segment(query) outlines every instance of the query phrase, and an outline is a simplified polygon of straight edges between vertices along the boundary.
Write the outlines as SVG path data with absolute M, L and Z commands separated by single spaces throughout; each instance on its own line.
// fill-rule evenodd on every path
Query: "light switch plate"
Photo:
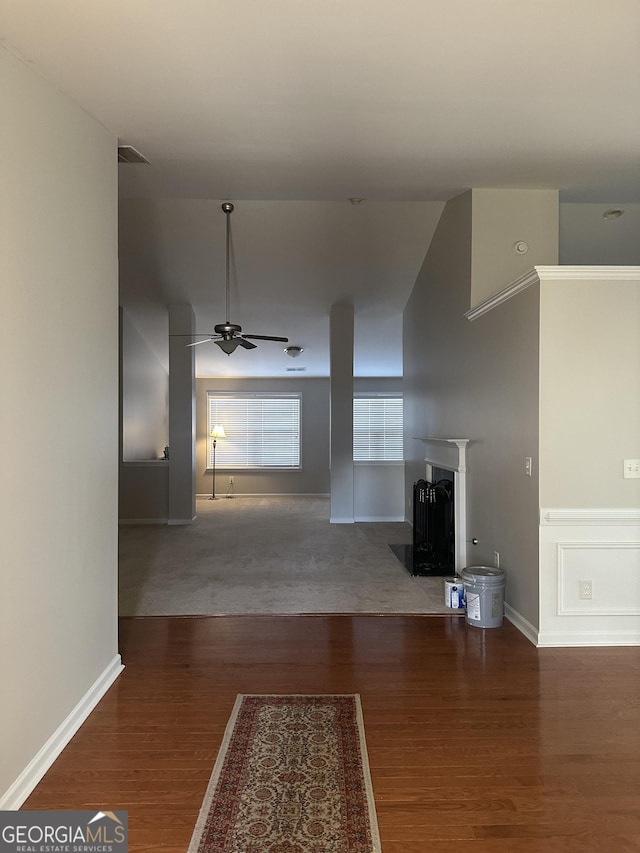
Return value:
M 624 478 L 640 478 L 640 459 L 624 459 Z

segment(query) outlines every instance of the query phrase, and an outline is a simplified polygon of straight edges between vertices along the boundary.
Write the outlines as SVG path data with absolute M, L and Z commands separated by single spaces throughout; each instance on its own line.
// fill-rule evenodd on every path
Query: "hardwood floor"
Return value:
M 28 800 L 24 808 L 128 809 L 131 852 L 185 853 L 236 693 L 360 693 L 383 853 L 503 853 L 539 851 L 640 851 L 640 654 L 638 649 L 535 649 L 511 624 L 487 631 L 466 626 L 462 618 L 406 616 L 319 616 L 307 617 L 125 618 L 121 624 L 121 648 L 125 671 Z

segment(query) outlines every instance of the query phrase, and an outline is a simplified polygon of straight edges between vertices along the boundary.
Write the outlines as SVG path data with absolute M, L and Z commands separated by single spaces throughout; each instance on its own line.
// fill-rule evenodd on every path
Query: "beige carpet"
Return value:
M 402 523 L 359 523 L 352 525 L 329 524 L 329 499 L 310 497 L 239 497 L 197 501 L 197 521 L 191 526 L 153 527 L 123 527 L 120 531 L 120 615 L 216 615 L 330 613 L 457 613 L 444 606 L 443 578 L 412 578 L 388 548 L 388 543 L 407 543 L 411 541 L 410 525 Z

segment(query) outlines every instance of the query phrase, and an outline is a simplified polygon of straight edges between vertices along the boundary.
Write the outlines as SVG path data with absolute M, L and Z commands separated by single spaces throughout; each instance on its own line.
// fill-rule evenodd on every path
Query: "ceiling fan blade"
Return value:
M 245 340 L 243 335 L 243 337 L 235 337 L 235 339 L 239 344 L 240 345 L 245 348 L 248 349 L 256 348 L 255 344 L 251 343 L 247 340 Z
M 268 336 L 258 335 L 251 335 L 247 334 L 242 336 L 243 338 L 248 339 L 266 340 L 273 341 L 284 342 L 288 342 L 289 339 L 285 337 Z
M 203 343 L 214 341 L 214 338 L 210 337 L 207 338 L 203 340 L 193 342 L 185 345 L 187 347 L 191 347 L 196 346 Z

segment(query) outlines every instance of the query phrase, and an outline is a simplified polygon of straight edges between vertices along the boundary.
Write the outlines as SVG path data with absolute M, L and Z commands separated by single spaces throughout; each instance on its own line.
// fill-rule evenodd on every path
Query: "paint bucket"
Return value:
M 455 609 L 460 609 L 464 608 L 464 587 L 462 578 L 456 577 L 444 578 L 444 598 L 445 606 Z
M 472 566 L 464 569 L 461 574 L 463 579 L 466 608 L 465 620 L 469 625 L 485 628 L 501 627 L 503 621 L 504 605 L 505 574 L 501 569 L 485 566 Z

